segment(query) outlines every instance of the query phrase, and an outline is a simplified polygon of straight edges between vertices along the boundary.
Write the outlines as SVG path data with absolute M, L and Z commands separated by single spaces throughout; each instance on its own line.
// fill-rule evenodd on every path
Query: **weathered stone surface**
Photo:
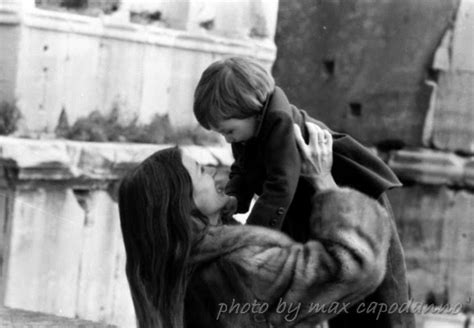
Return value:
M 427 184 L 432 184 L 463 185 L 464 173 L 466 160 L 454 154 L 421 149 L 412 151 L 408 150 L 393 151 L 389 160 L 389 165 L 402 180 L 414 181 Z
M 437 315 L 423 315 L 420 321 L 421 325 L 417 325 L 417 327 L 422 328 L 466 328 L 467 316 L 462 314 L 452 315 L 443 315 L 439 314 Z
M 436 52 L 433 65 L 434 69 L 440 70 L 437 85 L 434 90 L 434 101 L 431 102 L 425 132 L 426 145 L 445 150 L 474 154 L 474 51 L 472 45 L 472 40 L 474 36 L 474 4 L 470 1 L 461 1 L 455 20 L 454 27 L 446 32 L 445 36 Z
M 420 255 L 424 254 L 428 255 L 425 259 L 430 260 L 434 257 L 439 257 L 439 253 L 442 247 L 441 240 L 444 219 L 452 198 L 452 193 L 445 187 L 441 188 L 437 186 L 416 186 L 396 189 L 389 191 L 389 195 L 395 215 L 400 236 L 408 256 L 411 252 L 415 257 L 424 259 Z
M 473 310 L 474 306 L 471 299 L 474 295 L 474 216 L 474 194 L 465 191 L 455 192 L 453 201 L 447 209 L 444 221 L 442 238 L 443 244 L 441 251 L 441 257 L 445 262 L 446 267 L 443 271 L 447 273 L 447 280 L 449 297 L 450 303 L 461 303 L 466 304 L 466 308 Z
M 72 180 L 76 179 L 87 180 L 115 180 L 121 177 L 127 170 L 136 165 L 156 151 L 173 146 L 171 145 L 134 144 L 84 142 L 57 140 L 36 140 L 5 137 L 0 137 L 0 159 L 4 166 L 17 169 L 15 180 Z M 231 156 L 230 145 L 209 148 L 202 146 L 188 145 L 190 146 L 181 146 L 190 156 L 203 165 L 231 165 Z
M 74 317 L 76 313 L 78 270 L 82 245 L 82 228 L 84 220 L 84 214 L 71 190 L 57 188 L 20 191 L 15 192 L 11 217 L 10 239 L 7 251 L 8 260 L 5 272 L 5 293 L 4 304 L 10 307 L 56 314 L 68 317 Z
M 1 279 L 2 300 L 6 306 L 70 317 L 74 317 L 115 324 L 121 327 L 135 327 L 135 319 L 132 301 L 125 273 L 125 257 L 117 205 L 111 198 L 107 191 L 99 190 L 91 191 L 66 189 L 57 187 L 32 190 L 19 190 L 14 195 L 13 208 L 8 214 L 9 226 L 7 230 L 8 236 L 1 250 L 5 257 L 5 265 Z
M 130 296 L 127 288 L 117 290 L 116 280 L 120 277 L 125 277 L 125 266 L 118 266 L 117 255 L 123 241 L 116 236 L 121 236 L 120 223 L 117 204 L 110 197 L 106 191 L 99 190 L 86 192 L 82 196 L 82 201 L 85 217 L 82 233 L 82 241 L 80 267 L 78 283 L 78 292 L 76 313 L 78 317 L 94 321 L 114 323 L 124 327 L 125 322 L 135 324 L 132 300 L 129 297 L 129 306 L 120 316 L 120 320 L 114 317 L 113 305 L 117 296 L 123 294 Z
M 426 149 L 418 149 L 414 150 L 408 150 L 392 151 L 385 157 L 382 152 L 378 155 L 386 158 L 389 165 L 400 178 L 406 182 L 416 182 L 424 184 L 437 185 L 447 185 L 470 189 L 474 188 L 474 157 L 464 157 L 452 153 Z
M 469 307 L 468 298 L 474 294 L 473 271 L 474 228 L 473 219 L 474 194 L 464 191 L 454 191 L 444 187 L 421 185 L 417 185 L 389 191 L 389 195 L 395 215 L 398 229 L 405 251 L 409 279 L 413 296 L 416 301 L 428 301 L 440 304 L 447 302 L 452 303 L 462 303 Z
M 111 322 L 120 327 L 129 327 L 131 328 L 136 327 L 136 320 L 129 284 L 125 273 L 126 257 L 125 250 L 122 237 L 122 233 L 115 235 L 117 242 L 117 251 L 115 259 L 116 260 L 115 265 L 116 270 L 113 279 L 113 287 L 114 293 L 113 302 L 111 308 Z
M 425 85 L 426 69 L 430 65 L 435 51 L 458 6 L 459 0 L 397 0 L 331 1 L 294 0 L 280 2 L 276 41 L 278 48 L 278 57 L 273 69 L 277 82 L 286 91 L 290 101 L 299 107 L 307 110 L 309 114 L 325 122 L 334 129 L 349 133 L 366 144 L 376 144 L 386 141 L 395 141 L 409 145 L 420 145 L 422 132 L 431 89 Z
M 451 47 L 453 35 L 453 29 L 448 29 L 445 33 L 438 47 L 435 52 L 432 66 L 434 70 L 442 71 L 446 71 L 450 69 L 451 63 L 450 65 L 451 59 Z
M 4 295 L 5 287 L 4 280 L 6 265 L 8 258 L 7 250 L 9 245 L 10 238 L 9 237 L 10 223 L 9 221 L 10 217 L 9 213 L 11 209 L 11 193 L 8 189 L 0 188 L 0 248 L 0 300 L 4 299 Z
M 456 71 L 469 71 L 474 73 L 474 48 L 472 45 L 472 40 L 474 40 L 474 2 L 468 0 L 460 1 L 460 5 L 456 16 L 452 53 L 452 69 Z M 472 84 L 471 86 L 471 92 L 472 90 Z
M 466 185 L 473 189 L 474 185 L 474 158 L 470 158 L 466 163 L 464 169 L 464 175 L 463 180 L 465 181 Z
M 474 154 L 474 71 L 448 71 L 440 74 L 436 95 L 432 134 L 432 142 L 435 147 L 439 149 L 454 151 L 459 151 L 470 154 Z
M 71 123 L 95 110 L 107 115 L 113 107 L 118 107 L 129 116 L 136 116 L 143 123 L 149 122 L 155 114 L 168 114 L 172 123 L 177 126 L 195 126 L 197 122 L 192 114 L 192 92 L 201 73 L 213 61 L 228 55 L 249 56 L 255 58 L 268 67 L 275 61 L 276 49 L 272 37 L 275 27 L 277 2 L 257 9 L 264 22 L 264 30 L 272 29 L 265 38 L 246 38 L 254 26 L 249 14 L 250 1 L 232 3 L 238 13 L 227 20 L 222 16 L 226 10 L 216 11 L 216 30 L 208 32 L 200 27 L 199 32 L 166 28 L 154 28 L 107 16 L 95 17 L 34 9 L 34 1 L 27 0 L 32 8 L 18 9 L 13 14 L 3 15 L 0 11 L 0 21 L 2 25 L 2 46 L 12 50 L 0 54 L 2 72 L 0 82 L 0 100 L 16 101 L 24 116 L 23 133 L 38 134 L 50 134 L 54 132 L 60 113 L 64 109 Z M 174 13 L 179 17 L 165 17 L 177 28 L 188 24 L 188 7 L 193 6 L 197 12 L 202 1 L 185 2 L 158 1 L 168 8 L 170 16 Z M 249 18 L 243 25 L 247 32 L 245 37 L 222 37 L 224 31 L 239 29 L 240 20 Z M 15 0 L 13 7 L 27 7 Z M 128 19 L 127 12 L 120 13 Z
M 15 100 L 14 92 L 16 85 L 15 77 L 18 59 L 18 55 L 16 52 L 20 39 L 20 28 L 16 26 L 2 25 L 0 32 L 0 38 L 2 41 L 2 50 L 0 53 L 0 74 L 1 78 L 0 83 L 0 102 L 5 101 L 13 104 Z M 0 16 L 6 14 L 5 11 L 0 9 Z M 4 83 L 5 80 L 11 81 L 11 83 Z M 1 5 L 5 7 L 5 4 Z
M 51 328 L 55 327 L 82 328 L 86 327 L 91 328 L 111 328 L 115 326 L 77 319 L 66 318 L 37 312 L 32 312 L 16 309 L 12 309 L 5 307 L 0 307 L 0 327 L 18 327 Z

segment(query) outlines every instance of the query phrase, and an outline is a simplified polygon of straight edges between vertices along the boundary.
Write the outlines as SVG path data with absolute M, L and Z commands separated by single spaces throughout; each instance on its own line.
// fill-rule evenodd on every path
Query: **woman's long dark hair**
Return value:
M 190 214 L 194 209 L 192 198 L 192 183 L 189 174 L 182 163 L 180 149 L 175 147 L 156 152 L 124 177 L 119 188 L 119 206 L 121 225 L 127 258 L 126 271 L 139 327 L 183 328 L 184 300 L 189 272 L 188 263 L 192 241 L 193 227 Z

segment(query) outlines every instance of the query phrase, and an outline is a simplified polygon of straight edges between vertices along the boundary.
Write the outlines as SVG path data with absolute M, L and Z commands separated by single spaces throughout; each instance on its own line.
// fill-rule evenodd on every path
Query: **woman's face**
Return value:
M 182 150 L 182 161 L 184 166 L 190 174 L 193 186 L 193 197 L 195 205 L 200 211 L 203 214 L 210 218 L 219 214 L 222 209 L 229 200 L 229 196 L 225 195 L 224 190 L 218 190 L 214 179 L 215 169 L 203 166 L 199 164 L 188 155 L 186 154 L 186 150 Z

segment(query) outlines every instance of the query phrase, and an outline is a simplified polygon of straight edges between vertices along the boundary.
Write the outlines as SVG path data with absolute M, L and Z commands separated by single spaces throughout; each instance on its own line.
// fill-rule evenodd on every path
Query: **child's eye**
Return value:
M 200 171 L 202 175 L 205 171 L 205 170 L 204 166 L 201 166 Z

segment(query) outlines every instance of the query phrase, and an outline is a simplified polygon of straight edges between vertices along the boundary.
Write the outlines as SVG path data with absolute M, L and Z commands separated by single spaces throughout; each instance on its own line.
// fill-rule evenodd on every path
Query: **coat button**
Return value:
M 280 207 L 277 211 L 277 213 L 278 215 L 282 215 L 284 212 L 284 208 Z
M 275 226 L 277 222 L 277 220 L 276 219 L 272 219 L 269 224 L 271 225 L 269 226 Z

